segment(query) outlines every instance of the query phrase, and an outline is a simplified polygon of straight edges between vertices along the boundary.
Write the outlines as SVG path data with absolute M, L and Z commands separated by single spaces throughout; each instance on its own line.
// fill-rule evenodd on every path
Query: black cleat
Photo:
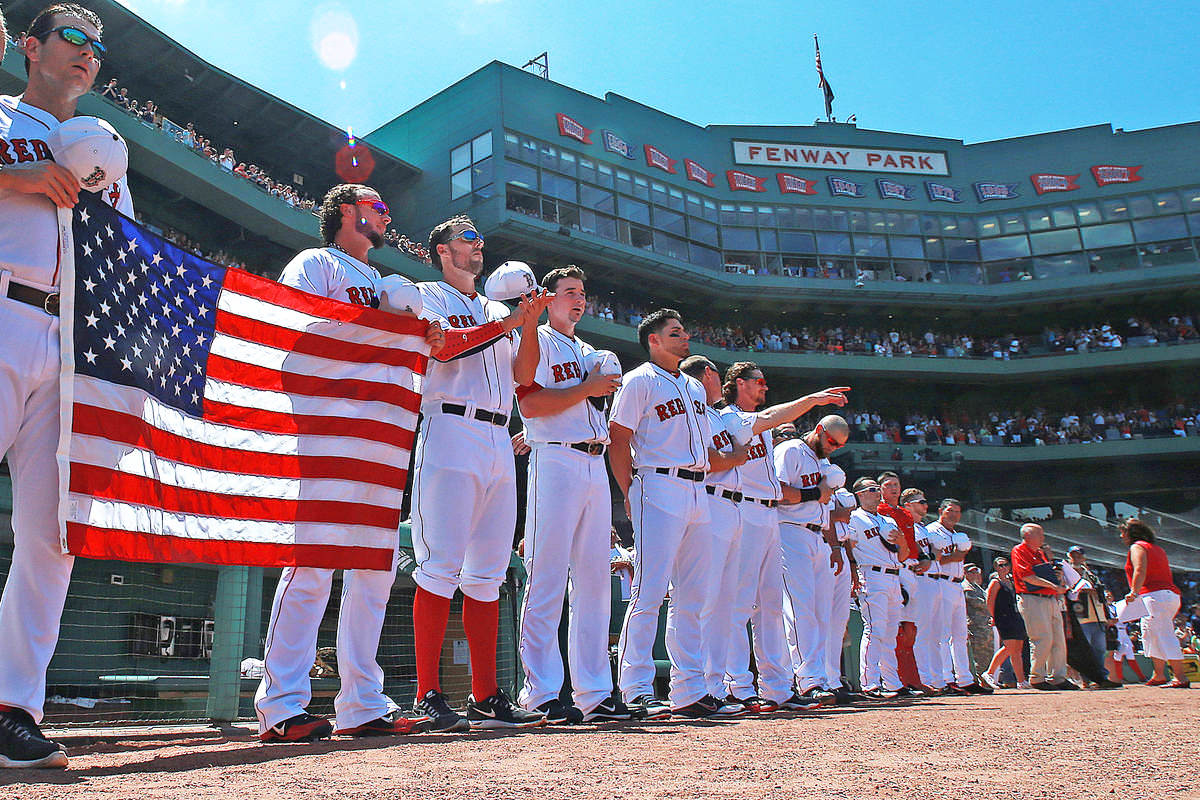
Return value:
M 470 729 L 469 722 L 451 708 L 444 694 L 436 690 L 432 690 L 414 701 L 414 714 L 429 718 L 428 729 L 435 732 L 463 732 Z
M 525 728 L 545 725 L 547 721 L 546 715 L 540 712 L 530 712 L 515 705 L 503 692 L 499 691 L 482 701 L 476 701 L 473 696 L 468 697 L 467 708 L 467 720 L 472 728 L 483 729 Z
M 670 705 L 650 694 L 643 694 L 634 698 L 628 705 L 635 718 L 653 720 L 668 719 L 672 712 Z
M 15 709 L 0 711 L 0 768 L 66 768 L 68 761 L 67 754 L 61 746 L 45 737 L 31 716 L 24 709 Z
M 618 721 L 629 720 L 633 718 L 633 713 L 619 697 L 611 697 L 606 699 L 590 711 L 583 715 L 583 722 L 602 721 Z
M 573 705 L 564 704 L 561 700 L 554 698 L 536 707 L 537 711 L 545 715 L 547 725 L 570 725 L 579 724 L 584 721 L 584 714 L 580 709 Z
M 291 742 L 311 742 L 330 737 L 333 732 L 332 726 L 328 720 L 322 717 L 305 713 L 301 713 L 269 728 L 260 735 L 260 741 L 266 743 Z

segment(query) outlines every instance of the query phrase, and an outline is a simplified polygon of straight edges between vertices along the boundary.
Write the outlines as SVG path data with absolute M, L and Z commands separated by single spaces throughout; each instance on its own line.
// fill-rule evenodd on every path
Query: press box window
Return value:
M 452 149 L 450 154 L 451 170 L 451 200 L 457 199 L 471 192 L 476 192 L 482 195 L 490 195 L 489 188 L 495 179 L 492 159 L 492 135 L 490 131 L 482 134 L 470 141 Z

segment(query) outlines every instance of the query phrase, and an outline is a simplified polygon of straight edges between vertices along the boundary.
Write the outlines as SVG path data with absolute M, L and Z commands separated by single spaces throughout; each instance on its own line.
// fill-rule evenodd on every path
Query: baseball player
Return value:
M 531 448 L 528 471 L 524 558 L 528 578 L 521 613 L 519 650 L 525 678 L 518 700 L 525 708 L 544 713 L 549 724 L 630 718 L 629 710 L 614 697 L 608 650 L 608 616 L 595 611 L 609 608 L 611 584 L 609 558 L 612 511 L 605 457 L 608 441 L 608 423 L 602 404 L 588 401 L 609 398 L 620 385 L 620 367 L 612 353 L 599 352 L 574 334 L 586 307 L 585 273 L 575 265 L 549 271 L 542 284 L 555 295 L 548 308 L 549 321 L 537 329 L 540 357 L 533 382 L 516 389 L 520 410 L 526 426 L 525 444 Z M 565 593 L 569 598 L 568 651 L 574 706 L 559 700 L 565 675 L 557 637 Z
M 797 696 L 792 687 L 792 672 L 783 621 L 783 566 L 779 542 L 780 533 L 777 507 L 784 491 L 777 474 L 772 445 L 765 433 L 800 416 L 821 404 L 845 405 L 847 387 L 835 387 L 764 409 L 768 385 L 763 371 L 754 362 L 737 362 L 726 371 L 722 392 L 727 405 L 722 414 L 734 420 L 725 424 L 739 442 L 751 442 L 750 458 L 739 470 L 743 495 L 741 506 L 742 530 L 738 558 L 729 562 L 724 584 L 734 587 L 729 594 L 733 599 L 726 660 L 726 687 L 729 699 L 742 702 L 750 711 L 762 712 L 784 707 L 791 710 L 811 708 L 813 703 Z M 752 624 L 754 653 L 758 674 L 757 692 L 750 668 L 750 640 L 746 634 L 747 623 Z
M 884 472 L 877 478 L 883 498 L 879 506 L 879 513 L 891 517 L 899 528 L 904 538 L 901 575 L 902 601 L 899 631 L 896 646 L 898 670 L 904 685 L 900 690 L 900 697 L 915 697 L 924 694 L 921 677 L 918 673 L 913 648 L 917 631 L 916 621 L 919 615 L 916 589 L 918 577 L 929 565 L 919 560 L 914 531 L 914 519 L 908 511 L 900 507 L 901 482 L 896 472 Z
M 13 488 L 14 555 L 0 602 L 0 640 L 4 647 L 5 667 L 0 672 L 0 767 L 66 767 L 67 752 L 40 732 L 47 667 L 55 648 L 74 559 L 61 553 L 57 520 L 59 480 L 55 454 L 59 436 L 59 291 L 60 285 L 59 210 L 75 206 L 81 187 L 77 177 L 54 162 L 48 140 L 61 123 L 74 116 L 78 99 L 91 89 L 105 52 L 100 18 L 76 4 L 45 8 L 32 20 L 24 44 L 28 82 L 23 96 L 0 96 L 0 327 L 5 341 L 0 350 L 0 457 L 7 455 Z M 102 191 L 105 201 L 132 218 L 133 208 L 125 178 Z
M 254 699 L 261 742 L 306 741 L 328 737 L 334 731 L 328 719 L 304 711 L 311 699 L 310 669 L 315 657 L 318 631 L 329 597 L 334 570 L 300 567 L 284 569 L 277 586 L 265 642 L 264 673 Z M 375 190 L 359 184 L 342 184 L 329 189 L 320 208 L 320 227 L 324 247 L 303 250 L 283 268 L 279 282 L 304 291 L 357 305 L 380 307 L 381 298 L 394 300 L 406 286 L 409 302 L 401 311 L 411 314 L 419 310 L 416 286 L 398 275 L 385 279 L 367 261 L 369 249 L 382 246 L 391 214 Z M 415 722 L 404 717 L 395 702 L 383 693 L 384 672 L 375 660 L 386 609 L 395 577 L 396 559 L 389 570 L 345 570 L 337 633 L 338 673 L 342 683 L 334 701 L 338 734 L 353 736 L 395 735 L 412 732 Z M 436 351 L 445 341 L 439 325 L 430 325 L 426 340 Z
M 700 614 L 701 644 L 704 651 L 704 694 L 696 704 L 708 710 L 711 716 L 734 716 L 748 713 L 744 703 L 725 701 L 726 692 L 724 684 L 731 606 L 727 599 L 736 589 L 738 560 L 736 556 L 741 535 L 740 505 L 744 502 L 739 473 L 748 456 L 751 432 L 737 429 L 750 425 L 739 418 L 722 414 L 713 406 L 722 398 L 722 385 L 719 371 L 711 360 L 703 356 L 690 356 L 680 363 L 680 371 L 699 381 L 706 395 L 705 411 L 712 434 L 709 471 L 705 481 L 705 490 L 708 495 L 709 519 L 702 526 L 709 553 L 708 569 L 705 575 L 680 575 L 679 582 L 705 584 L 705 600 Z M 727 422 L 736 425 L 732 433 L 727 427 Z
M 949 577 L 942 574 L 941 566 L 936 559 L 937 550 L 927 526 L 922 521 L 928 510 L 928 502 L 922 490 L 912 488 L 902 490 L 899 500 L 901 507 L 908 511 L 914 521 L 914 540 L 918 550 L 917 560 L 929 563 L 925 571 L 911 571 L 914 581 L 911 603 L 918 609 L 916 623 L 916 637 L 913 649 L 917 670 L 926 689 L 939 693 L 945 690 L 947 682 L 943 679 L 940 642 L 948 638 L 941 586 Z
M 422 416 L 414 460 L 412 517 L 416 591 L 413 608 L 417 687 L 414 711 L 430 718 L 434 730 L 455 731 L 477 728 L 525 727 L 545 724 L 545 715 L 517 707 L 498 687 L 496 672 L 499 591 L 508 567 L 516 521 L 515 464 L 508 426 L 515 386 L 534 384 L 540 355 L 536 322 L 554 295 L 536 289 L 513 310 L 476 292 L 476 282 L 483 269 L 483 239 L 470 219 L 460 215 L 437 225 L 429 235 L 431 262 L 444 274 L 441 281 L 420 283 L 424 318 L 440 322 L 446 332 L 446 345 L 431 363 L 423 384 Z M 472 690 L 465 719 L 452 709 L 440 689 L 438 666 L 452 597 L 458 589 L 463 593 L 463 622 L 471 656 Z
M 843 550 L 845 569 L 834 572 L 828 611 L 829 619 L 829 633 L 826 639 L 826 679 L 824 687 L 833 691 L 837 704 L 846 704 L 856 699 L 855 693 L 850 690 L 843 676 L 841 661 L 844 640 L 851 608 L 851 596 L 860 590 L 856 563 L 852 559 L 849 549 L 845 545 L 851 513 L 857 506 L 857 501 L 850 491 L 843 487 L 835 490 L 828 506 L 830 520 L 833 530 L 833 538 Z
M 679 364 L 689 353 L 689 337 L 676 310 L 661 308 L 647 315 L 638 326 L 639 341 L 651 359 L 627 373 L 614 399 L 610 419 L 610 465 L 633 525 L 636 558 L 633 587 L 618 645 L 620 691 L 632 710 L 649 718 L 666 718 L 672 711 L 689 716 L 709 716 L 714 709 L 701 701 L 706 693 L 700 619 L 708 586 L 700 579 L 709 569 L 710 557 L 703 526 L 708 520 L 708 500 L 703 481 L 709 468 L 712 437 L 703 388 L 697 380 L 679 371 Z M 655 675 L 652 653 L 660 609 L 670 583 L 672 590 L 665 641 L 671 661 L 670 706 L 655 698 L 653 683 Z
M 827 505 L 835 488 L 822 470 L 821 461 L 846 444 L 850 428 L 841 416 L 827 415 L 811 431 L 799 438 L 790 438 L 776 447 L 774 457 L 780 481 L 789 489 L 780 508 L 780 538 L 783 556 L 785 629 L 798 691 L 802 696 L 826 705 L 836 702 L 836 694 L 826 688 L 826 658 L 834 574 L 844 569 L 841 548 L 833 548 L 837 542 L 829 522 Z
M 942 676 L 948 687 L 959 692 L 974 694 L 991 693 L 976 682 L 972 672 L 967 649 L 967 626 L 965 600 L 961 585 L 963 577 L 963 562 L 973 545 L 965 533 L 956 529 L 962 513 L 962 504 L 954 498 L 945 498 L 939 505 L 939 519 L 928 526 L 928 536 L 942 545 L 937 559 L 942 573 L 951 579 L 942 581 L 940 586 L 948 639 L 943 651 Z
M 854 482 L 853 489 L 860 507 L 852 513 L 848 533 L 859 568 L 862 590 L 859 594 L 859 606 L 864 625 L 860 653 L 860 682 L 865 694 L 876 699 L 894 699 L 902 685 L 896 667 L 895 642 L 899 619 L 901 600 L 899 577 L 902 534 L 892 519 L 878 513 L 881 489 L 874 479 L 863 477 Z

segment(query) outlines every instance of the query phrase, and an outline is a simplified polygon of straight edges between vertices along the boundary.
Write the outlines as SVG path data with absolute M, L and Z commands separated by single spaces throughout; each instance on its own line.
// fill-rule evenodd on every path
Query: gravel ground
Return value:
M 426 734 L 387 740 L 337 740 L 305 745 L 260 745 L 248 726 L 88 730 L 76 728 L 56 733 L 72 755 L 67 771 L 6 771 L 0 775 L 0 799 L 87 798 L 154 800 L 234 798 L 479 798 L 736 798 L 837 799 L 912 798 L 1032 799 L 1113 797 L 1120 800 L 1200 798 L 1196 737 L 1200 730 L 1200 692 L 1132 686 L 1119 691 L 1056 693 L 1005 690 L 989 697 L 942 698 L 730 720 L 607 724 L 512 733 Z

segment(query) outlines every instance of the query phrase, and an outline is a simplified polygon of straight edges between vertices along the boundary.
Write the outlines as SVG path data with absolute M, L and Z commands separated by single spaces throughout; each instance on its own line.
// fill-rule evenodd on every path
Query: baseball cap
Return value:
M 507 301 L 515 300 L 522 294 L 528 293 L 537 288 L 537 282 L 532 270 L 527 263 L 516 261 L 506 261 L 498 267 L 485 281 L 484 292 L 487 297 L 494 300 Z
M 1080 546 L 1076 545 L 1069 548 L 1067 552 L 1069 554 L 1075 553 L 1077 552 L 1083 554 L 1085 550 Z

